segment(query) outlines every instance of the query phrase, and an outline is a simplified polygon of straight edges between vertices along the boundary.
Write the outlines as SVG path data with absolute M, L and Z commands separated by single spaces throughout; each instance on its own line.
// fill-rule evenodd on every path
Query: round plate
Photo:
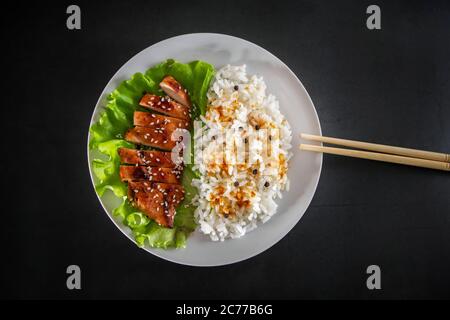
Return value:
M 197 33 L 178 36 L 162 41 L 147 48 L 133 57 L 121 67 L 108 83 L 100 96 L 93 113 L 91 124 L 97 120 L 106 103 L 106 96 L 122 82 L 137 72 L 144 72 L 154 65 L 171 57 L 182 62 L 189 62 L 193 60 L 204 60 L 219 68 L 227 64 L 236 65 L 246 64 L 248 73 L 263 76 L 267 86 L 267 92 L 276 95 L 280 103 L 280 108 L 292 127 L 293 134 L 292 145 L 293 156 L 289 164 L 288 176 L 290 180 L 290 190 L 283 193 L 283 198 L 278 200 L 278 212 L 268 221 L 239 239 L 214 242 L 196 230 L 189 238 L 185 249 L 162 250 L 145 247 L 145 250 L 159 257 L 177 263 L 196 266 L 215 266 L 233 263 L 250 258 L 266 250 L 283 238 L 298 222 L 308 207 L 314 195 L 320 176 L 322 161 L 322 155 L 318 153 L 302 152 L 297 148 L 300 143 L 299 133 L 303 132 L 312 134 L 321 135 L 320 123 L 313 103 L 303 85 L 292 71 L 279 59 L 264 49 L 248 41 L 227 35 L 207 33 Z M 130 230 L 111 214 L 113 209 L 119 205 L 120 200 L 113 196 L 111 192 L 106 192 L 100 201 L 107 214 L 115 224 L 134 243 Z M 88 148 L 89 167 L 93 184 L 94 180 L 91 165 L 92 155 Z

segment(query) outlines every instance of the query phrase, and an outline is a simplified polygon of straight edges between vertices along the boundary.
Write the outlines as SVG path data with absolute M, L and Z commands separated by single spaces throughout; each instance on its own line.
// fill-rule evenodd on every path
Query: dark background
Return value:
M 299 223 L 283 240 L 257 257 L 229 266 L 210 268 L 188 267 L 167 262 L 139 249 L 121 234 L 105 215 L 91 185 L 86 158 L 86 142 L 90 118 L 99 94 L 117 69 L 137 52 L 158 41 L 180 34 L 199 32 L 217 32 L 241 37 L 262 46 L 280 58 L 298 75 L 314 101 L 325 135 L 445 152 L 450 152 L 450 4 L 444 1 L 369 1 L 291 1 L 276 2 L 242 1 L 170 1 L 75 2 L 82 10 L 82 30 L 70 31 L 66 28 L 66 9 L 72 2 L 52 4 L 41 1 L 33 4 L 15 3 L 15 8 L 3 10 L 2 23 L 4 78 L 2 102 L 4 134 L 3 170 L 2 223 L 2 297 L 9 298 L 300 298 L 401 298 L 450 298 L 450 175 L 445 172 L 325 155 L 319 186 L 311 205 Z M 66 266 L 76 264 L 82 268 L 82 291 L 66 290 Z M 366 267 L 372 264 L 380 265 L 382 273 L 382 290 L 370 291 L 366 288 Z M 382 30 L 371 31 L 366 28 L 366 9 L 371 3 L 381 6 Z

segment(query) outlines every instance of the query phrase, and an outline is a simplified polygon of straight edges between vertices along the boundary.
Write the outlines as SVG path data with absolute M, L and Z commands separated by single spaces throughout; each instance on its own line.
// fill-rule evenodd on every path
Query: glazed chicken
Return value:
M 170 97 L 181 104 L 189 108 L 191 108 L 191 102 L 188 94 L 186 89 L 185 89 L 171 76 L 166 76 L 162 81 L 160 84 L 161 89 Z
M 153 150 L 140 150 L 124 148 L 119 148 L 118 151 L 121 163 L 139 165 L 156 166 L 164 168 L 173 168 L 181 165 L 182 159 L 180 155 L 177 155 L 171 152 L 165 152 Z
M 122 181 L 148 181 L 165 183 L 174 184 L 180 184 L 180 177 L 182 172 L 182 168 L 167 168 L 144 166 L 126 166 L 122 165 L 120 168 L 120 177 Z
M 149 217 L 155 220 L 159 225 L 172 228 L 177 205 L 184 199 L 184 190 L 181 185 L 149 182 L 138 182 L 130 181 L 128 184 L 128 197 L 132 204 L 138 209 L 144 212 Z
M 142 107 L 176 118 L 182 119 L 190 122 L 190 108 L 186 106 L 180 104 L 172 99 L 168 97 L 163 97 L 155 95 L 149 94 L 145 94 L 141 99 L 139 103 Z
M 168 76 L 161 82 L 160 86 L 170 97 L 162 97 L 150 94 L 145 94 L 138 103 L 143 107 L 160 114 L 149 112 L 135 111 L 133 117 L 134 127 L 126 131 L 124 139 L 132 143 L 159 149 L 165 151 L 149 150 L 140 150 L 125 148 L 119 148 L 118 153 L 122 164 L 120 168 L 120 176 L 121 180 L 128 183 L 128 198 L 132 205 L 162 226 L 172 228 L 176 212 L 176 208 L 184 198 L 184 189 L 180 183 L 183 169 L 182 154 L 177 154 L 172 151 L 182 140 L 181 134 L 173 135 L 179 130 L 188 130 L 191 125 L 190 116 L 191 103 L 186 90 L 172 77 Z
M 174 141 L 172 137 L 174 130 L 171 131 L 166 129 L 167 128 L 156 129 L 145 127 L 140 127 L 136 126 L 126 132 L 124 138 L 128 141 L 133 143 L 151 147 L 160 149 L 165 150 L 172 150 L 176 146 L 178 141 Z
M 169 131 L 173 131 L 177 129 L 188 129 L 190 125 L 189 121 L 162 115 L 147 112 L 135 111 L 134 114 L 134 126 L 140 126 L 149 127 L 155 129 L 163 128 Z

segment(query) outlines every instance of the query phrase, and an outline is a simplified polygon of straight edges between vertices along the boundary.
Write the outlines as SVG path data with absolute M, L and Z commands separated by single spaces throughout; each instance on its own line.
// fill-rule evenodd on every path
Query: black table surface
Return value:
M 302 80 L 316 107 L 325 135 L 450 153 L 450 4 L 444 1 L 376 1 L 381 9 L 381 30 L 367 30 L 366 25 L 368 1 L 274 1 L 270 4 L 243 0 L 239 1 L 189 1 L 168 3 L 160 1 L 75 2 L 80 6 L 82 29 L 73 31 L 66 29 L 66 7 L 72 3 L 47 4 L 41 1 L 30 4 L 19 4 L 3 12 L 2 29 L 5 77 L 2 120 L 8 134 L 2 160 L 5 171 L 2 234 L 2 296 L 8 298 L 155 298 L 163 299 L 230 298 L 365 298 L 450 298 L 450 175 L 445 172 L 325 155 L 319 185 L 311 205 L 295 228 L 276 245 L 254 258 L 228 266 L 209 268 L 188 267 L 165 261 L 139 249 L 118 231 L 105 214 L 92 188 L 86 160 L 86 143 L 90 117 L 99 95 L 116 70 L 132 56 L 152 44 L 175 35 L 199 32 L 217 32 L 244 38 L 265 48 L 285 62 Z M 82 271 L 82 290 L 66 289 L 66 266 L 79 265 Z M 366 267 L 373 264 L 380 266 L 382 290 L 367 290 Z

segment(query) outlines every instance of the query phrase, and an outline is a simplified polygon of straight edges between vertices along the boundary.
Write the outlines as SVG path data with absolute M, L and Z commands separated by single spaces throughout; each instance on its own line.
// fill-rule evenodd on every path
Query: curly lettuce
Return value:
M 125 184 L 121 182 L 118 171 L 120 164 L 119 156 L 117 151 L 119 147 L 134 148 L 134 144 L 128 142 L 120 139 L 112 139 L 97 144 L 97 150 L 108 157 L 105 159 L 94 159 L 92 162 L 92 168 L 95 175 L 99 180 L 95 187 L 97 193 L 101 196 L 103 196 L 104 192 L 109 189 L 118 197 L 124 197 L 127 193 L 127 188 Z
M 119 171 L 120 161 L 117 151 L 119 147 L 135 148 L 135 146 L 123 139 L 124 132 L 133 126 L 133 115 L 134 111 L 143 109 L 139 106 L 139 99 L 146 93 L 162 95 L 163 91 L 158 86 L 164 76 L 171 75 L 189 91 L 193 106 L 193 119 L 206 112 L 207 100 L 206 94 L 215 72 L 214 66 L 202 61 L 194 61 L 186 64 L 178 62 L 171 58 L 141 73 L 136 73 L 128 80 L 124 81 L 108 96 L 106 107 L 97 120 L 90 128 L 91 139 L 89 145 L 91 150 L 96 150 L 104 155 L 103 159 L 97 158 L 92 161 L 92 169 L 98 181 L 95 188 L 100 197 L 108 190 L 112 191 L 114 195 L 122 199 L 122 204 L 113 211 L 114 215 L 120 217 L 124 224 L 131 229 L 138 246 L 148 245 L 155 248 L 181 248 L 186 246 L 187 237 L 196 227 L 194 216 L 195 207 L 190 204 L 197 191 L 191 184 L 192 179 L 196 177 L 196 173 L 192 170 L 192 166 L 187 165 L 184 170 L 181 182 L 186 191 L 185 199 L 177 209 L 173 228 L 165 228 L 157 224 L 131 205 L 127 199 L 127 185 L 120 180 Z

